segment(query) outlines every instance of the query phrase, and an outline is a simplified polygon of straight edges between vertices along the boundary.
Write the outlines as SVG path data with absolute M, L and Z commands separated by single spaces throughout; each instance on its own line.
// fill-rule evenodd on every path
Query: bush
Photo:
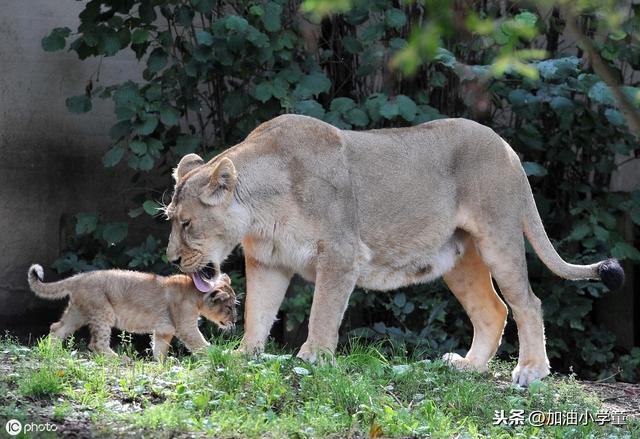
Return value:
M 90 0 L 85 6 L 77 33 L 59 27 L 41 41 L 45 50 L 60 50 L 68 45 L 82 59 L 132 50 L 145 68 L 142 82 L 87 86 L 85 93 L 66 100 L 70 112 L 89 112 L 94 98 L 112 99 L 118 121 L 110 130 L 112 143 L 103 158 L 104 167 L 133 170 L 133 181 L 151 189 L 130 199 L 129 217 L 156 216 L 159 196 L 170 185 L 169 172 L 183 154 L 198 152 L 207 159 L 244 138 L 257 125 L 287 111 L 309 115 L 348 130 L 413 125 L 446 116 L 470 117 L 494 128 L 521 154 L 546 226 L 556 248 L 578 264 L 610 257 L 640 261 L 640 253 L 621 235 L 619 219 L 628 214 L 637 227 L 640 222 L 640 193 L 613 193 L 608 190 L 616 156 L 632 154 L 636 144 L 608 88 L 579 56 L 557 50 L 562 21 L 543 22 L 535 13 L 516 10 L 491 32 L 481 36 L 449 35 L 446 46 L 433 46 L 431 61 L 421 64 L 407 56 L 413 17 L 426 11 L 418 4 L 397 7 L 389 0 L 355 2 L 348 12 L 328 18 L 316 26 L 300 13 L 297 5 L 282 1 L 144 0 Z M 440 282 L 376 295 L 355 291 L 342 334 L 394 340 L 411 349 L 419 348 L 439 352 L 469 347 L 472 328 L 463 312 Z M 609 292 L 598 282 L 560 282 L 534 257 L 529 259 L 530 279 L 544 306 L 549 355 L 555 368 L 566 371 L 571 367 L 582 376 L 609 375 L 619 357 L 612 334 L 596 325 L 591 312 L 594 300 Z M 167 233 L 138 242 L 128 235 L 128 224 L 103 218 L 99 212 L 77 214 L 75 232 L 66 251 L 54 264 L 60 273 L 119 265 L 165 273 L 171 271 L 163 254 Z M 637 68 L 640 50 L 627 42 L 635 24 L 631 18 L 615 33 L 607 34 L 598 48 L 610 59 Z M 507 48 L 530 48 L 532 44 L 528 28 L 540 33 L 535 47 L 547 47 L 550 59 L 498 69 L 492 63 Z M 307 297 L 290 298 L 282 309 L 291 314 L 289 331 L 304 323 Z M 416 76 L 407 76 L 389 67 L 390 58 L 409 65 Z M 502 353 L 515 354 L 515 331 L 509 327 Z M 242 282 L 242 259 L 235 257 L 227 267 Z M 638 104 L 638 89 L 625 86 L 625 92 Z M 493 13 L 491 2 L 475 11 L 481 16 Z M 624 356 L 621 364 L 636 364 L 636 354 Z M 304 296 L 311 290 L 297 286 Z

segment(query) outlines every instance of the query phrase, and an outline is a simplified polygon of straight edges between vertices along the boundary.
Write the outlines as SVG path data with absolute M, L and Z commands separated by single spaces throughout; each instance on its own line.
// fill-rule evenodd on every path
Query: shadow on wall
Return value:
M 8 0 L 3 3 L 3 12 L 0 18 L 0 97 L 0 249 L 0 331 L 8 331 L 21 336 L 45 334 L 51 322 L 58 318 L 66 301 L 50 302 L 36 298 L 27 286 L 26 273 L 30 264 L 37 262 L 44 266 L 47 279 L 55 280 L 56 276 L 48 268 L 58 255 L 66 240 L 63 230 L 73 222 L 73 214 L 84 211 L 101 211 L 117 220 L 126 216 L 122 193 L 129 179 L 107 174 L 102 165 L 102 156 L 109 146 L 108 130 L 114 119 L 111 103 L 98 101 L 93 111 L 85 115 L 70 114 L 65 107 L 65 97 L 82 93 L 88 80 L 96 80 L 98 60 L 79 61 L 73 53 L 44 53 L 39 42 L 53 28 L 59 26 L 75 27 L 78 14 L 84 5 L 74 2 L 61 2 Z M 139 67 L 133 54 L 104 59 L 100 68 L 100 77 L 116 82 L 139 79 Z

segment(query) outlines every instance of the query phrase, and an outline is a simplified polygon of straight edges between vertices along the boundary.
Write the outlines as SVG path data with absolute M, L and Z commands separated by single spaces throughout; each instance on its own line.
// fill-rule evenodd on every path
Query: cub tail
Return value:
M 68 296 L 70 292 L 66 285 L 69 280 L 62 280 L 57 282 L 43 283 L 44 273 L 42 266 L 38 264 L 33 264 L 28 271 L 28 280 L 30 288 L 37 296 L 51 300 L 61 299 Z

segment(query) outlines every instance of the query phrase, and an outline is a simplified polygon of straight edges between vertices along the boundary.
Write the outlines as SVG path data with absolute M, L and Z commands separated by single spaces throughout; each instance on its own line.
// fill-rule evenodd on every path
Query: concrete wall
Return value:
M 108 176 L 101 164 L 102 156 L 109 146 L 108 130 L 114 119 L 111 102 L 94 100 L 94 110 L 84 115 L 73 115 L 65 107 L 65 97 L 83 93 L 87 81 L 92 77 L 95 82 L 99 64 L 97 59 L 80 62 L 74 53 L 64 52 L 46 53 L 41 47 L 40 40 L 54 27 L 65 26 L 76 29 L 82 2 L 37 0 L 3 0 L 0 16 L 0 331 L 7 329 L 19 332 L 20 326 L 40 322 L 44 325 L 50 323 L 50 312 L 46 313 L 53 305 L 32 296 L 26 282 L 26 270 L 31 263 L 40 262 L 47 270 L 65 244 L 61 229 L 76 212 L 110 209 L 114 214 L 123 213 L 123 187 L 127 185 L 126 179 Z M 138 80 L 140 75 L 134 55 L 126 55 L 103 59 L 99 76 L 109 83 L 115 83 L 128 79 Z

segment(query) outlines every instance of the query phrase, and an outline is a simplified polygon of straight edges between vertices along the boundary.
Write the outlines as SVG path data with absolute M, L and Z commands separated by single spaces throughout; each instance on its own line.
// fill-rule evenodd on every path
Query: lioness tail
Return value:
M 70 291 L 66 287 L 67 280 L 49 283 L 44 283 L 43 280 L 44 274 L 42 266 L 38 264 L 33 264 L 28 271 L 28 280 L 31 290 L 40 297 L 52 300 L 61 299 L 69 295 Z
M 578 265 L 568 263 L 562 259 L 553 246 L 546 233 L 530 187 L 525 176 L 526 188 L 526 208 L 522 218 L 524 232 L 536 253 L 545 265 L 554 273 L 560 277 L 571 280 L 595 279 L 600 280 L 610 289 L 618 289 L 624 282 L 624 272 L 617 259 L 609 259 L 589 265 Z

